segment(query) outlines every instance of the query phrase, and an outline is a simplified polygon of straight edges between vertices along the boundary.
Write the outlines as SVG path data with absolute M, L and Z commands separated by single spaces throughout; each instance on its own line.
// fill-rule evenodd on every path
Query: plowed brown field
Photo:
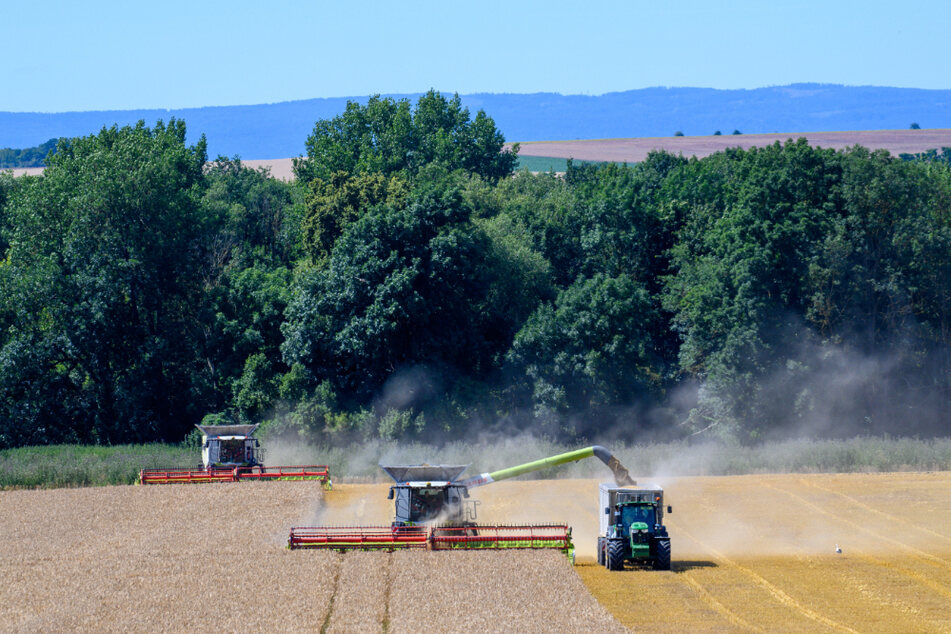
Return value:
M 0 629 L 22 631 L 172 631 L 206 629 L 277 631 L 614 631 L 622 624 L 640 631 L 951 632 L 951 473 L 794 475 L 680 478 L 662 481 L 675 512 L 667 518 L 673 542 L 673 571 L 631 569 L 611 574 L 593 562 L 597 517 L 597 480 L 507 481 L 472 491 L 482 522 L 559 521 L 572 524 L 580 562 L 573 570 L 554 552 L 422 552 L 337 554 L 283 549 L 289 527 L 294 524 L 387 524 L 393 516 L 385 485 L 342 485 L 323 495 L 315 483 L 257 483 L 0 492 Z

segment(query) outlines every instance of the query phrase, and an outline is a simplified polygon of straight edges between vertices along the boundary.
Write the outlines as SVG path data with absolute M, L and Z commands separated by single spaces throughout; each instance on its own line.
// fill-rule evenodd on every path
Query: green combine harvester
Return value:
M 298 527 L 291 529 L 288 548 L 313 548 L 339 550 L 390 550 L 410 548 L 437 550 L 462 549 L 559 549 L 573 560 L 574 554 L 570 526 L 559 524 L 531 525 L 483 525 L 476 522 L 476 505 L 470 498 L 468 490 L 502 480 L 595 456 L 609 467 L 618 486 L 636 486 L 626 468 L 603 446 L 594 446 L 465 479 L 459 479 L 468 465 L 380 465 L 393 481 L 388 498 L 395 501 L 395 518 L 390 526 Z

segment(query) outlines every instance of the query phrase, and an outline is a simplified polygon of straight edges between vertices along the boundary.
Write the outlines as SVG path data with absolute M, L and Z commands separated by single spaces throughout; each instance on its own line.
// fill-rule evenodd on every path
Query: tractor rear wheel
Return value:
M 597 561 L 598 565 L 605 565 L 604 537 L 598 537 L 597 544 Z
M 669 539 L 661 539 L 656 541 L 655 546 L 655 558 L 653 564 L 654 569 L 659 570 L 671 570 L 671 547 Z
M 622 570 L 624 566 L 624 545 L 623 540 L 617 539 L 612 539 L 607 541 L 606 558 L 606 566 L 608 570 L 615 571 Z

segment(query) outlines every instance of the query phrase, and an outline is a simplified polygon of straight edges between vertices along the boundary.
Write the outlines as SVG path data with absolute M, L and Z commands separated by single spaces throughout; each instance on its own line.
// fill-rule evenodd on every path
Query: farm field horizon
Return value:
M 887 130 L 824 132 L 792 132 L 757 134 L 651 137 L 561 140 L 520 142 L 519 157 L 566 159 L 595 162 L 635 163 L 645 160 L 649 152 L 658 150 L 701 158 L 729 148 L 749 149 L 755 147 L 762 147 L 791 139 L 806 138 L 810 145 L 839 150 L 859 144 L 871 150 L 886 149 L 894 156 L 904 153 L 918 153 L 951 146 L 951 129 L 923 129 L 919 130 Z M 253 169 L 268 168 L 273 177 L 285 181 L 294 180 L 293 158 L 242 159 L 242 164 Z M 16 176 L 43 174 L 44 167 L 11 169 Z M 515 141 L 505 144 L 510 148 Z
M 336 553 L 285 550 L 289 526 L 320 524 L 389 524 L 393 511 L 386 484 L 338 484 L 328 493 L 311 482 L 252 483 L 0 491 L 0 562 L 9 578 L 0 588 L 0 626 L 22 631 L 92 628 L 104 631 L 191 629 L 210 624 L 294 631 L 409 631 L 423 626 L 468 631 L 620 629 L 620 625 L 639 631 L 951 631 L 951 472 L 753 475 L 636 479 L 663 485 L 674 512 L 666 517 L 673 544 L 672 572 L 637 569 L 609 572 L 593 563 L 598 520 L 597 479 L 513 480 L 473 490 L 481 522 L 565 522 L 572 526 L 579 564 L 573 568 L 555 551 Z

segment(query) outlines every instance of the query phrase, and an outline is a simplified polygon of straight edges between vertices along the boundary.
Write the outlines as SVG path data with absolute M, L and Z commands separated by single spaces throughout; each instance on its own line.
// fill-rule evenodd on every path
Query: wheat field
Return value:
M 459 632 L 576 631 L 591 623 L 606 632 L 624 630 L 588 592 L 563 555 L 553 552 L 357 552 L 289 551 L 284 548 L 291 525 L 311 524 L 321 518 L 334 523 L 365 506 L 386 509 L 377 499 L 358 499 L 351 509 L 340 506 L 361 492 L 359 487 L 324 493 L 317 482 L 242 483 L 95 488 L 0 492 L 0 631 L 43 631 L 166 632 L 203 630 L 297 632 L 377 632 L 454 631 Z
M 672 572 L 632 568 L 611 573 L 593 563 L 597 524 L 597 480 L 505 481 L 471 491 L 483 522 L 565 522 L 573 527 L 579 563 L 573 568 L 555 551 L 345 553 L 285 550 L 289 526 L 313 524 L 388 524 L 393 512 L 385 484 L 338 484 L 332 492 L 322 492 L 319 483 L 292 482 L 98 488 L 0 492 L 0 628 L 4 631 L 90 631 L 131 632 L 216 630 L 364 632 L 621 631 L 625 627 L 644 632 L 818 632 L 951 632 L 951 473 L 773 475 L 660 479 L 674 512 L 666 518 L 674 546 Z

